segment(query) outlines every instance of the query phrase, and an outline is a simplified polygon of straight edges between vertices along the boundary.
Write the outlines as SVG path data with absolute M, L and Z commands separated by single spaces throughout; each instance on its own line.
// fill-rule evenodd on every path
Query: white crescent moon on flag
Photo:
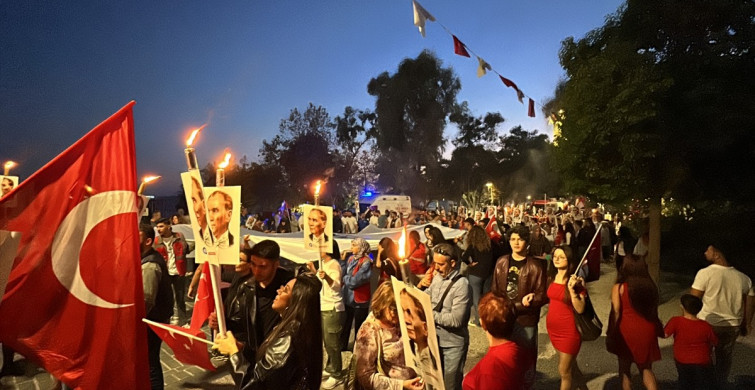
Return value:
M 90 232 L 96 225 L 113 216 L 136 212 L 136 194 L 131 191 L 108 191 L 93 195 L 75 206 L 64 219 L 57 230 L 51 248 L 51 256 L 53 272 L 66 289 L 75 297 L 88 305 L 111 309 L 133 306 L 133 303 L 125 304 L 118 304 L 110 302 L 93 293 L 85 284 L 80 274 L 80 255 L 81 249 Z

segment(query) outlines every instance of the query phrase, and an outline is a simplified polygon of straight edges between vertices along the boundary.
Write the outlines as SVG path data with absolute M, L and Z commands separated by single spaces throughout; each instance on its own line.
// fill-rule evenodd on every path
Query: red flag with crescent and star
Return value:
M 208 345 L 200 341 L 194 340 L 185 336 L 185 334 L 204 339 L 206 338 L 205 333 L 200 329 L 189 329 L 173 325 L 165 324 L 158 326 L 147 324 L 173 351 L 175 358 L 183 363 L 195 365 L 211 371 L 216 371 L 215 367 L 211 362 L 208 350 Z
M 211 313 L 215 310 L 213 294 L 213 289 L 211 281 L 209 263 L 205 262 L 202 266 L 200 280 L 198 284 L 195 303 L 190 324 L 190 329 L 197 330 L 201 328 Z
M 485 229 L 492 241 L 495 241 L 497 244 L 503 236 L 500 233 L 497 228 L 497 223 L 496 216 L 494 213 L 490 218 L 490 219 Z
M 149 389 L 146 326 L 140 321 L 145 315 L 136 212 L 136 167 L 132 107 L 135 102 L 130 102 L 20 184 L 13 193 L 0 200 L 0 232 L 10 232 L 17 237 L 15 252 L 8 257 L 12 263 L 5 292 L 0 303 L 0 341 L 43 367 L 61 381 L 76 389 Z M 0 242 L 0 252 L 4 251 L 6 242 Z

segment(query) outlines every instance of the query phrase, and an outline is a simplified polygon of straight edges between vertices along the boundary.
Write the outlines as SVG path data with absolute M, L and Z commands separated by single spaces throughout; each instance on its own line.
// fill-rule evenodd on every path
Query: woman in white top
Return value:
M 338 261 L 340 254 L 338 243 L 333 240 L 333 253 L 322 253 L 322 269 L 316 271 L 313 262 L 308 263 L 309 269 L 317 275 L 323 285 L 320 295 L 320 301 L 323 336 L 323 341 L 327 355 L 327 361 L 323 374 L 323 378 L 327 377 L 320 387 L 324 389 L 332 389 L 342 382 L 342 364 L 340 340 L 345 314 L 345 307 L 341 291 L 342 281 L 342 270 Z

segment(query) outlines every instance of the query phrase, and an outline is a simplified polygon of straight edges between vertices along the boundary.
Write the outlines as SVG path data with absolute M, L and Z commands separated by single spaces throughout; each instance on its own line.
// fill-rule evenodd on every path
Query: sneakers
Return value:
M 336 379 L 335 377 L 331 376 L 324 381 L 323 381 L 321 385 L 321 389 L 325 389 L 328 390 L 333 389 L 337 386 L 342 383 L 343 379 Z

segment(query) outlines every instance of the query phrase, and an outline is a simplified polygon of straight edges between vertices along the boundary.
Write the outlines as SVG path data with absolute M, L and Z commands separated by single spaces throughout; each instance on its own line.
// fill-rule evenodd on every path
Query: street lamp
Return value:
M 490 198 L 490 202 L 491 206 L 494 202 L 493 193 L 493 184 L 492 182 L 488 182 L 487 181 L 486 186 L 489 190 Z

